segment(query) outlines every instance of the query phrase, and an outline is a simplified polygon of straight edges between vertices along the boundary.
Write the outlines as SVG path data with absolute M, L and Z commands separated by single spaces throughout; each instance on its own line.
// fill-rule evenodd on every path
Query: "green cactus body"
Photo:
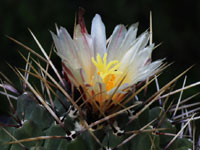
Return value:
M 107 123 L 102 129 L 98 129 L 95 131 L 84 131 L 73 140 L 67 140 L 66 133 L 64 129 L 58 124 L 42 105 L 35 101 L 33 95 L 30 93 L 26 93 L 18 97 L 17 104 L 17 114 L 23 121 L 21 126 L 17 128 L 9 127 L 5 128 L 8 132 L 14 136 L 17 140 L 36 137 L 45 136 L 63 136 L 63 138 L 53 138 L 22 143 L 25 149 L 30 150 L 78 150 L 76 149 L 84 150 L 92 150 L 101 149 L 102 146 L 108 149 L 113 148 L 121 150 L 127 149 L 128 150 L 148 150 L 152 149 L 157 150 L 162 150 L 170 142 L 173 137 L 165 135 L 160 135 L 156 133 L 160 131 L 151 131 L 152 129 L 156 129 L 156 123 L 160 121 L 158 118 L 162 118 L 159 116 L 164 110 L 160 107 L 154 107 L 145 111 L 135 120 L 129 124 L 125 125 L 130 119 L 128 113 L 126 112 L 116 117 L 115 121 L 118 122 L 119 128 L 124 128 L 125 132 L 118 136 L 117 136 Z M 6 142 L 13 141 L 2 128 L 1 131 L 0 138 L 2 145 L 1 150 L 20 150 L 24 148 L 20 145 L 16 144 L 9 145 L 4 143 Z M 192 147 L 192 142 L 186 138 L 178 138 L 170 147 L 169 149 L 184 150 L 188 149 Z M 71 118 L 64 112 L 60 111 L 60 116 L 65 115 L 63 122 L 67 128 L 74 132 L 77 128 L 75 124 L 79 124 L 79 118 Z M 176 134 L 176 127 L 172 125 L 168 118 L 165 118 L 158 128 L 166 128 L 161 132 L 167 133 Z M 131 134 L 126 133 L 126 131 L 135 131 L 135 136 L 128 142 L 121 147 L 117 148 L 118 145 L 128 138 Z M 157 120 L 149 126 L 145 128 L 146 132 L 138 131 L 143 127 L 153 120 Z M 92 136 L 90 132 L 91 132 L 98 138 L 102 145 L 99 145 Z M 65 110 L 64 106 L 58 105 L 60 110 Z M 64 96 L 60 94 L 61 98 Z

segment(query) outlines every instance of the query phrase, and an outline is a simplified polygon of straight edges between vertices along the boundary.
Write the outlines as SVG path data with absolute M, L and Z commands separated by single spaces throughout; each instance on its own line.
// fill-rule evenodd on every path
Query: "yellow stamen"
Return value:
M 105 53 L 103 59 L 104 65 L 108 64 L 107 63 L 107 53 Z
M 112 89 L 113 87 L 114 89 L 115 83 L 116 75 L 123 73 L 118 70 L 118 69 L 120 65 L 120 63 L 116 60 L 110 61 L 107 65 L 107 53 L 105 53 L 103 58 L 103 62 L 102 59 L 100 55 L 101 54 L 97 54 L 97 58 L 96 56 L 97 61 L 92 57 L 91 59 L 93 63 L 96 67 L 98 71 L 97 74 L 101 77 L 103 81 L 106 85 L 106 90 L 108 91 Z

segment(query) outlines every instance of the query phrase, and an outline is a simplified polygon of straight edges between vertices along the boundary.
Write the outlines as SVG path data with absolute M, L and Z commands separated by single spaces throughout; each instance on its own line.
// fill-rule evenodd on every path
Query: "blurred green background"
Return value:
M 86 11 L 85 16 L 85 21 L 89 32 L 92 19 L 97 12 L 102 16 L 102 19 L 106 26 L 107 37 L 111 34 L 115 26 L 119 24 L 131 25 L 132 23 L 139 22 L 139 34 L 149 28 L 149 14 L 151 9 L 153 16 L 153 40 L 157 45 L 162 41 L 162 45 L 155 50 L 153 54 L 153 59 L 166 58 L 166 62 L 175 62 L 170 68 L 166 70 L 160 81 L 165 83 L 195 63 L 195 67 L 188 73 L 188 84 L 199 80 L 200 72 L 200 50 L 199 46 L 200 40 L 200 0 L 194 0 L 193 1 L 187 0 L 178 1 L 168 0 L 88 0 L 19 0 L 1 0 L 0 3 L 0 60 L 0 71 L 7 75 L 15 83 L 19 82 L 12 70 L 9 69 L 7 62 L 13 66 L 20 67 L 24 67 L 25 64 L 18 52 L 19 50 L 27 56 L 27 51 L 4 36 L 6 35 L 10 36 L 39 52 L 39 50 L 28 30 L 30 28 L 47 51 L 49 51 L 52 44 L 52 39 L 49 30 L 55 31 L 55 24 L 66 27 L 72 36 L 75 17 L 79 7 L 83 7 Z M 0 103 L 0 114 L 7 113 L 7 101 L 1 96 Z M 60 60 L 54 55 L 53 60 L 57 67 L 60 68 Z M 196 87 L 192 92 L 200 91 L 200 87 Z M 200 98 L 196 98 L 197 102 Z

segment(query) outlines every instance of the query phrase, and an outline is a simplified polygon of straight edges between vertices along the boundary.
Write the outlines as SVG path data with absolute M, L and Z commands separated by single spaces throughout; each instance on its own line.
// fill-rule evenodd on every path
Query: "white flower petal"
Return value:
M 73 59 L 73 63 L 69 63 L 75 68 L 79 68 L 80 66 L 78 62 L 77 54 L 76 52 L 77 50 L 75 46 L 73 41 L 70 36 L 66 30 L 67 29 L 61 28 L 62 29 L 58 30 L 59 32 L 57 36 L 55 34 L 51 32 L 54 42 L 55 45 L 57 50 L 58 55 L 61 56 L 62 59 L 68 62 L 72 62 Z
M 89 77 L 91 80 L 91 78 L 94 73 L 94 69 L 95 69 L 93 64 L 92 63 L 91 58 L 94 54 L 93 51 L 92 38 L 87 34 L 82 35 L 82 34 L 78 36 L 74 39 L 74 41 L 79 51 L 77 55 L 78 59 L 79 59 L 81 68 L 83 68 Z
M 163 60 L 159 60 L 152 62 L 152 63 L 141 68 L 138 68 L 137 72 L 138 73 L 133 75 L 135 75 L 134 78 L 132 78 L 131 84 L 135 84 L 140 81 L 143 81 L 149 77 L 151 77 L 154 73 L 155 75 L 156 70 L 161 66 Z
M 118 60 L 118 57 L 120 57 L 119 52 L 120 54 L 120 47 L 124 38 L 125 35 L 127 31 L 124 25 L 119 25 L 117 26 L 116 26 L 111 36 L 110 42 L 109 42 L 107 50 L 108 52 L 108 61 L 114 60 Z
M 97 13 L 94 18 L 93 18 L 91 30 L 91 35 L 93 39 L 94 48 L 94 52 L 95 56 L 96 56 L 98 52 L 101 56 L 102 58 L 103 56 L 106 51 L 106 38 L 105 27 L 102 21 L 100 16 Z
M 124 52 L 125 52 L 130 48 L 131 44 L 132 42 L 133 44 L 133 42 L 136 38 L 138 28 L 138 24 L 140 23 L 136 23 L 132 25 L 131 25 L 128 30 L 122 42 L 121 46 L 121 50 Z
M 149 39 L 149 35 L 148 32 L 145 32 L 137 38 L 131 45 L 131 47 L 122 58 L 121 63 L 121 67 L 124 67 L 124 65 L 126 69 L 126 66 L 131 64 L 131 61 L 132 63 L 135 59 L 136 54 L 140 51 L 139 50 L 143 49 L 146 45 L 147 44 Z
M 150 58 L 151 60 L 151 54 L 154 47 L 154 44 L 153 44 L 149 46 L 140 51 L 139 52 L 135 57 L 136 58 L 132 61 L 132 65 L 133 65 L 140 67 L 144 67 L 142 66 L 146 65 L 147 62 Z

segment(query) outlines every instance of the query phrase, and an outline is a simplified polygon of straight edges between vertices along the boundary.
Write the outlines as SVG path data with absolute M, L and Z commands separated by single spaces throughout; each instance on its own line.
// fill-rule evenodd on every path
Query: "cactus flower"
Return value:
M 104 112 L 111 108 L 111 106 L 119 104 L 129 93 L 131 87 L 141 81 L 143 81 L 154 74 L 159 68 L 163 60 L 159 60 L 151 62 L 151 54 L 155 44 L 148 44 L 149 42 L 150 35 L 148 31 L 144 32 L 138 37 L 136 37 L 138 24 L 136 23 L 132 25 L 127 29 L 124 25 L 116 25 L 112 34 L 107 40 L 106 37 L 106 33 L 104 24 L 101 19 L 100 15 L 96 14 L 92 21 L 91 30 L 90 34 L 87 32 L 83 18 L 79 16 L 79 24 L 75 25 L 73 39 L 69 34 L 67 30 L 63 27 L 57 28 L 57 34 L 51 33 L 56 47 L 57 53 L 62 60 L 63 70 L 69 81 L 82 93 L 84 93 L 83 100 L 84 101 L 91 106 L 94 112 L 99 111 Z

